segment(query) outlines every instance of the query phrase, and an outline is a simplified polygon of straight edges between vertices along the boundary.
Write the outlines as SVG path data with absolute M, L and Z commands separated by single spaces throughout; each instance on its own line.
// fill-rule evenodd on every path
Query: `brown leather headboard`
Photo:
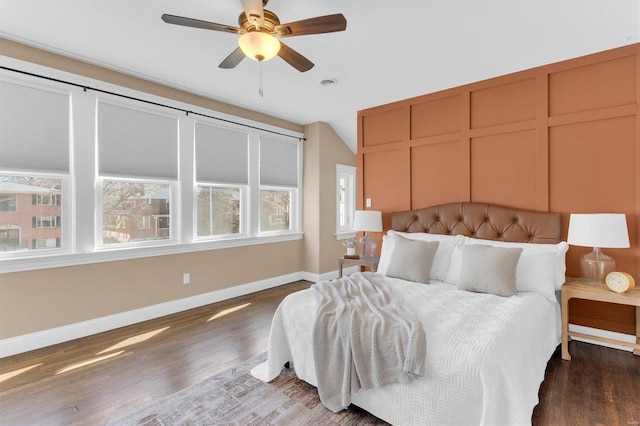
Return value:
M 482 239 L 515 242 L 540 243 L 557 243 L 561 241 L 561 214 L 518 209 L 481 203 L 465 202 L 459 202 L 433 206 L 416 210 L 392 213 L 392 229 L 401 232 L 415 232 L 439 234 L 460 235 Z

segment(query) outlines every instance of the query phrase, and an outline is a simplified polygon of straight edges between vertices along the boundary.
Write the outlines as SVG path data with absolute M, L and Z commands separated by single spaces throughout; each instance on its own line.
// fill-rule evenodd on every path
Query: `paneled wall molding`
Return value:
M 473 138 L 476 137 L 491 135 L 518 132 L 518 131 L 536 129 L 537 127 L 537 120 L 532 119 L 530 120 L 522 121 L 504 124 L 497 125 L 478 128 L 469 130 L 469 137 Z
M 362 208 L 366 199 L 372 199 L 372 208 L 383 211 L 383 223 L 388 229 L 390 213 L 397 210 L 415 209 L 448 202 L 473 201 L 563 213 L 565 237 L 570 213 L 618 212 L 626 214 L 632 248 L 606 251 L 616 259 L 619 270 L 628 271 L 640 281 L 640 61 L 640 43 L 611 50 L 535 68 L 360 111 L 358 115 L 358 164 L 359 170 L 358 207 Z M 572 323 L 623 332 L 636 325 L 634 309 L 579 301 L 572 309 Z M 578 259 L 589 248 L 571 247 L 567 257 L 568 276 L 578 276 Z
M 608 119 L 627 116 L 635 116 L 638 112 L 638 103 L 611 107 L 588 111 L 577 112 L 548 118 L 548 127 L 567 125 L 570 124 L 585 122 Z
M 416 147 L 426 145 L 434 144 L 451 142 L 460 140 L 462 137 L 462 132 L 458 131 L 457 132 L 440 135 L 436 136 L 426 137 L 418 139 L 414 139 L 409 142 L 409 147 Z

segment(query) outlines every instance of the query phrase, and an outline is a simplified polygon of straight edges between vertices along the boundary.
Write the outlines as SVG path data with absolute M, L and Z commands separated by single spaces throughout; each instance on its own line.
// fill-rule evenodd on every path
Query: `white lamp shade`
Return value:
M 380 211 L 364 210 L 357 210 L 355 212 L 353 224 L 353 230 L 357 231 L 376 232 L 382 232 L 382 217 Z
M 570 219 L 567 242 L 572 245 L 580 246 L 604 248 L 626 248 L 630 247 L 626 218 L 624 214 L 571 214 Z
M 244 34 L 239 38 L 238 42 L 241 49 L 246 55 L 252 59 L 259 61 L 268 60 L 277 55 L 281 46 L 280 42 L 272 35 L 262 32 L 253 31 Z

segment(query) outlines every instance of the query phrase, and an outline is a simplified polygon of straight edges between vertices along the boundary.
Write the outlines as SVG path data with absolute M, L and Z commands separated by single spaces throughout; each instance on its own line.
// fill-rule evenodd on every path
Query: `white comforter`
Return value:
M 352 398 L 353 403 L 392 424 L 405 425 L 420 424 L 509 425 L 530 424 L 532 411 L 538 400 L 538 392 L 548 360 L 560 341 L 559 305 L 534 293 L 524 293 L 508 298 L 462 291 L 450 284 L 433 281 L 428 285 L 387 278 L 393 290 L 418 317 L 426 332 L 427 350 L 424 376 L 410 383 L 393 385 L 357 393 Z M 252 370 L 254 376 L 267 382 L 279 375 L 284 362 L 293 361 L 297 376 L 313 385 L 317 385 L 312 347 L 312 336 L 316 307 L 311 290 L 303 290 L 286 297 L 278 308 L 273 320 L 268 349 L 270 359 Z

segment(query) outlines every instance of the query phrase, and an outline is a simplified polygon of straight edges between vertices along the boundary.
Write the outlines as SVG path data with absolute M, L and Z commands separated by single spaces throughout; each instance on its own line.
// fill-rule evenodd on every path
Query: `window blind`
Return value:
M 0 80 L 0 167 L 8 169 L 20 169 L 69 173 L 70 144 L 70 111 L 70 95 L 40 89 L 7 82 Z
M 177 118 L 101 102 L 98 105 L 98 161 L 100 174 L 174 179 L 178 177 L 178 122 Z
M 248 134 L 199 123 L 195 124 L 195 148 L 196 178 L 197 182 L 226 183 L 248 185 Z
M 298 185 L 298 143 L 292 142 L 287 142 L 263 137 L 260 140 L 260 184 L 265 185 L 295 187 Z

